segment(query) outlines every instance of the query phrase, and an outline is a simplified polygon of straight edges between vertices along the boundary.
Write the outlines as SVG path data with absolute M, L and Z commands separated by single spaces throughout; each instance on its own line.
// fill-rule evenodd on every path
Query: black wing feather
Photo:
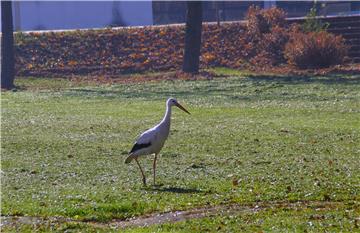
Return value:
M 135 143 L 133 147 L 130 152 L 131 153 L 133 153 L 137 151 L 138 150 L 149 147 L 150 145 L 151 147 L 151 142 L 147 143 L 143 143 L 141 144 Z

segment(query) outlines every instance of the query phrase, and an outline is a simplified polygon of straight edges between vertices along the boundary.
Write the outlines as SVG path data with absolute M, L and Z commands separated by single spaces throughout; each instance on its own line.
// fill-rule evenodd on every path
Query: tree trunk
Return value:
M 13 30 L 12 7 L 12 1 L 1 1 L 1 20 L 2 26 L 1 49 L 1 88 L 10 89 L 14 87 L 14 73 L 15 75 L 14 66 L 14 45 Z
M 187 4 L 186 27 L 185 42 L 185 48 L 183 60 L 183 71 L 187 73 L 199 73 L 199 63 L 201 43 L 202 19 L 202 1 L 188 1 Z

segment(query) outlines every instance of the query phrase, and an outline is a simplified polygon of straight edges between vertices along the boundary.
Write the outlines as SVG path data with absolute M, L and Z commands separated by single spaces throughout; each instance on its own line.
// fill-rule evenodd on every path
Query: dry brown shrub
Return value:
M 289 64 L 303 69 L 308 68 L 323 68 L 343 63 L 348 51 L 348 47 L 345 45 L 345 41 L 343 37 L 334 35 L 325 31 L 304 33 L 299 31 L 291 32 L 290 39 L 285 48 L 285 56 Z

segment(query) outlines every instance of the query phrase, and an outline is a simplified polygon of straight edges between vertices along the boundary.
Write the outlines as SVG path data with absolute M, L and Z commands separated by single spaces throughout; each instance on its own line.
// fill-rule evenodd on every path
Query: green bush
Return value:
M 313 7 L 307 15 L 305 21 L 302 25 L 302 30 L 305 32 L 315 32 L 326 31 L 329 26 L 329 23 L 323 23 L 320 19 L 316 18 L 317 14 L 316 9 L 316 7 Z

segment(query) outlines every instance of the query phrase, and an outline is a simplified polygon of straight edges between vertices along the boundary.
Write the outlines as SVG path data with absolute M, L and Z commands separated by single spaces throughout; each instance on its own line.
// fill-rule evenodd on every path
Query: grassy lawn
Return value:
M 136 232 L 159 231 L 230 231 L 238 229 L 251 232 L 258 231 L 360 231 L 360 181 L 360 75 L 346 75 L 319 77 L 253 76 L 218 68 L 217 73 L 232 76 L 205 81 L 166 81 L 135 84 L 98 85 L 85 84 L 75 85 L 68 80 L 30 79 L 18 79 L 16 83 L 24 88 L 16 92 L 1 92 L 2 126 L 1 131 L 2 198 L 1 215 L 6 215 L 50 217 L 63 216 L 82 221 L 106 222 L 114 218 L 123 219 L 150 213 L 234 203 L 253 203 L 259 201 L 331 201 L 339 203 L 336 208 L 322 209 L 307 207 L 291 210 L 284 208 L 267 209 L 252 213 L 214 216 L 172 224 L 156 225 L 146 228 L 131 228 L 127 230 Z M 175 96 L 191 113 L 190 117 L 177 109 L 173 111 L 172 131 L 158 161 L 157 182 L 164 185 L 157 187 L 143 187 L 136 163 L 123 164 L 127 154 L 138 135 L 158 122 L 164 114 L 166 98 Z M 41 226 L 38 230 L 109 230 L 92 227 L 85 224 L 65 224 Z M 152 156 L 147 156 L 140 161 L 145 168 L 148 178 L 148 184 L 152 183 Z M 6 226 L 3 231 L 12 231 L 16 229 L 33 230 L 29 225 Z

